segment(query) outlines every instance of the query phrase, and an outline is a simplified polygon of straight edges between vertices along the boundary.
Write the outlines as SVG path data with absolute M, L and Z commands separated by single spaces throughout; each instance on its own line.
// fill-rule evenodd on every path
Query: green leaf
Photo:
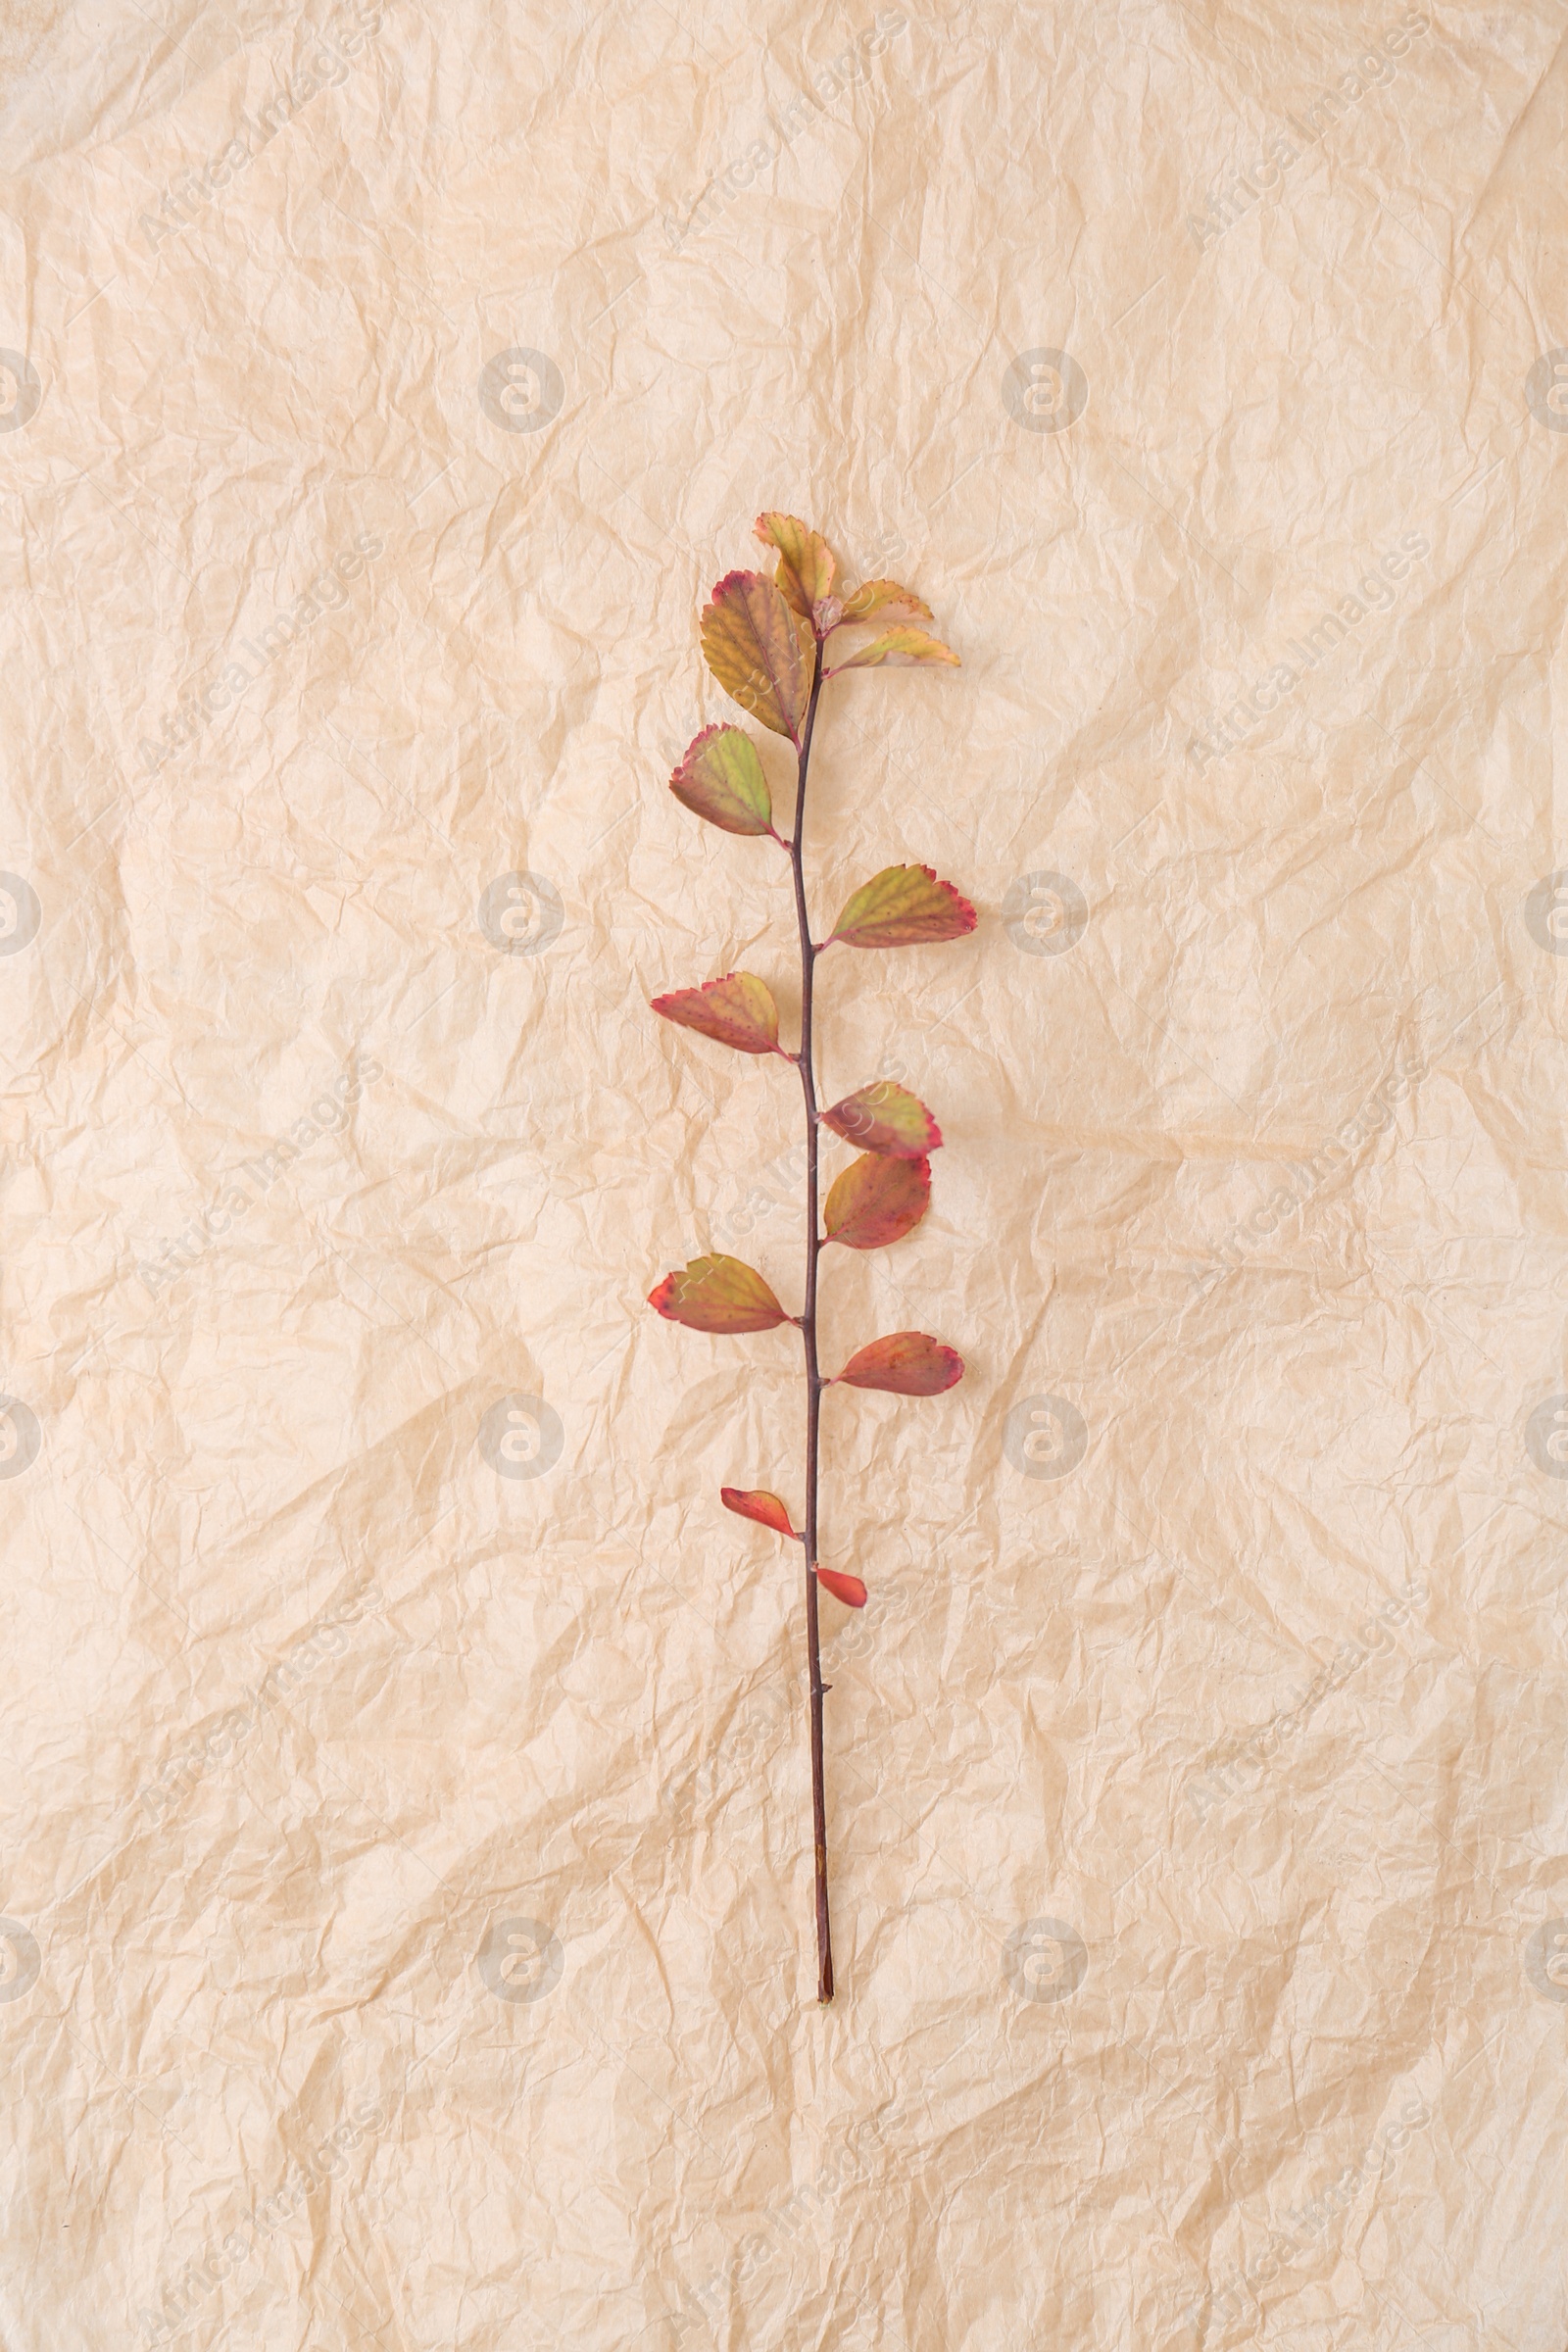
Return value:
M 696 736 L 670 779 L 670 791 L 683 805 L 708 821 L 734 835 L 779 837 L 773 828 L 769 787 L 755 746 L 743 731 L 731 725 L 711 725 Z
M 943 1139 L 938 1123 L 919 1100 L 893 1081 L 881 1080 L 862 1088 L 821 1114 L 823 1123 L 847 1141 L 857 1144 L 862 1150 L 894 1157 L 918 1158 L 941 1147 Z
M 825 1238 L 861 1250 L 884 1247 L 904 1237 L 922 1220 L 930 1200 L 930 1170 L 927 1158 L 910 1161 L 866 1152 L 840 1174 L 828 1193 L 823 1211 Z
M 790 1320 L 763 1279 L 744 1262 L 724 1254 L 695 1257 L 683 1270 L 670 1273 L 649 1296 L 649 1301 L 663 1317 L 691 1328 L 716 1334 L 740 1334 L 769 1330 Z
M 766 985 L 752 974 L 737 972 L 690 990 L 672 992 L 652 1000 L 652 1008 L 664 1018 L 745 1053 L 759 1054 L 778 1052 L 778 1009 Z
M 726 1487 L 720 1489 L 720 1498 L 725 1507 L 736 1514 L 754 1521 L 787 1538 L 802 1540 L 791 1524 L 786 1506 L 776 1494 L 766 1491 L 742 1491 Z
M 902 945 L 936 944 L 966 935 L 976 927 L 975 908 L 950 884 L 937 878 L 929 866 L 905 864 L 884 869 L 854 894 L 841 912 L 831 938 L 858 948 L 889 948 Z
M 902 1332 L 877 1340 L 858 1351 L 836 1378 L 839 1383 L 906 1396 L 930 1396 L 946 1392 L 963 1377 L 963 1361 L 955 1349 L 918 1332 Z
M 949 647 L 919 628 L 901 625 L 891 629 L 825 672 L 827 678 L 854 668 L 882 665 L 946 664 L 960 666 L 959 658 Z
M 753 531 L 760 542 L 777 548 L 779 559 L 775 575 L 778 588 L 792 609 L 808 621 L 813 621 L 814 608 L 832 595 L 838 565 L 825 540 L 812 528 L 795 516 L 769 511 L 758 516 Z
M 718 583 L 701 620 L 702 644 L 710 671 L 727 693 L 764 726 L 799 743 L 799 727 L 809 697 L 814 658 L 808 626 L 796 618 L 774 581 L 760 573 L 733 570 Z
M 864 1607 L 868 1596 L 865 1585 L 859 1578 L 845 1573 L 817 1567 L 814 1572 L 818 1583 L 835 1597 L 851 1608 Z
M 842 617 L 845 624 L 867 620 L 880 612 L 897 612 L 920 620 L 931 620 L 934 614 L 922 599 L 894 581 L 881 578 L 863 583 L 843 604 Z

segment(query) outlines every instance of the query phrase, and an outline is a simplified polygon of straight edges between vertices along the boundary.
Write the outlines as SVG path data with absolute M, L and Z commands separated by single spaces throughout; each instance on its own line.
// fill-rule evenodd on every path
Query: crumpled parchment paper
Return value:
M 6 1788 L 0 2010 L 9 2126 L 0 2329 L 6 2347 L 791 2347 L 947 2352 L 1272 2345 L 1562 2352 L 1568 1901 L 1561 1729 L 1568 1294 L 1563 1202 L 1568 833 L 1560 799 L 1568 313 L 1559 224 L 1567 70 L 1556 7 L 745 10 L 652 0 L 550 10 L 347 0 L 305 11 L 120 0 L 10 17 L 0 57 L 1 1032 L 8 1068 L 0 1438 Z M 824 1355 L 912 1325 L 960 1348 L 968 1377 L 943 1399 L 828 1396 L 822 1555 L 871 1586 L 863 1617 L 824 1601 L 837 2004 L 815 2008 L 800 1567 L 716 1502 L 724 1481 L 799 1494 L 803 1392 L 794 1334 L 718 1344 L 659 1323 L 645 1292 L 701 1249 L 745 1255 L 795 1305 L 802 1249 L 798 1097 L 788 1078 L 660 1026 L 646 998 L 745 964 L 797 1002 L 782 863 L 687 817 L 664 783 L 699 725 L 734 713 L 700 664 L 697 611 L 769 505 L 817 522 L 854 577 L 898 576 L 927 598 L 963 669 L 845 678 L 824 702 L 808 842 L 818 920 L 880 864 L 924 859 L 983 909 L 961 947 L 828 958 L 818 991 L 823 1086 L 900 1075 L 943 1121 L 932 1215 L 898 1249 L 826 1267 Z

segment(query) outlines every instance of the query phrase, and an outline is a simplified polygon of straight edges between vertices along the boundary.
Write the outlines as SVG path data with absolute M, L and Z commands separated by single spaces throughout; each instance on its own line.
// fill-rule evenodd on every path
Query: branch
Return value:
M 812 991 L 816 949 L 810 937 L 804 879 L 803 842 L 810 750 L 822 681 L 822 648 L 816 644 L 811 688 L 799 750 L 796 804 L 791 854 L 802 965 L 801 1072 L 807 1123 L 807 1259 L 804 1313 L 801 1319 L 808 1388 L 805 1551 L 807 1624 L 810 1712 L 813 1834 L 820 2003 L 830 2002 L 834 1994 L 827 1873 L 823 1743 L 823 1687 L 820 1670 L 816 1567 L 818 1547 L 818 1439 L 821 1390 L 816 1339 L 817 1267 L 820 1250 L 818 1200 L 818 1120 L 812 1061 Z

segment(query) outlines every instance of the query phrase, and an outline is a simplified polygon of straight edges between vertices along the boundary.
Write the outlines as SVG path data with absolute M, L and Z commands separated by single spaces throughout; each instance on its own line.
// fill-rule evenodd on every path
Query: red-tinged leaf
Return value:
M 799 726 L 809 697 L 814 656 L 809 625 L 796 618 L 775 583 L 761 573 L 733 571 L 718 582 L 702 616 L 701 633 L 705 657 L 717 682 L 754 717 L 773 731 L 799 742 Z
M 962 1379 L 963 1361 L 955 1349 L 919 1332 L 901 1332 L 878 1340 L 858 1351 L 837 1378 L 840 1383 L 906 1396 L 931 1396 L 943 1393 Z
M 670 779 L 670 792 L 689 809 L 729 833 L 746 836 L 773 834 L 770 793 L 756 748 L 744 731 L 730 725 L 713 725 L 703 730 L 693 741 Z
M 930 1171 L 928 1159 L 904 1160 L 866 1152 L 837 1177 L 824 1202 L 824 1227 L 827 1238 L 859 1250 L 885 1247 L 910 1232 L 924 1217 L 930 1199 Z
M 916 626 L 899 625 L 862 647 L 823 674 L 832 677 L 853 668 L 883 665 L 919 665 L 936 664 L 960 665 L 959 657 L 944 644 Z
M 861 1608 L 866 1604 L 867 1592 L 865 1585 L 859 1578 L 845 1573 L 817 1567 L 815 1573 L 818 1583 L 835 1597 L 850 1608 Z
M 815 607 L 832 596 L 837 569 L 836 560 L 821 535 L 795 516 L 769 511 L 758 516 L 753 531 L 760 542 L 777 548 L 779 559 L 775 575 L 777 586 L 793 610 L 808 622 L 812 620 Z
M 938 879 L 929 866 L 905 864 L 884 869 L 854 894 L 842 910 L 831 938 L 858 948 L 890 948 L 903 945 L 937 944 L 973 932 L 977 920 L 974 908 L 950 883 Z
M 823 1123 L 847 1141 L 866 1151 L 898 1158 L 918 1158 L 941 1147 L 943 1139 L 937 1122 L 920 1100 L 891 1080 L 879 1080 L 847 1098 L 822 1114 Z
M 843 604 L 842 618 L 845 623 L 865 621 L 880 613 L 929 621 L 934 617 L 929 607 L 916 595 L 892 580 L 879 578 L 861 584 Z
M 790 1320 L 763 1279 L 741 1260 L 714 1253 L 694 1258 L 684 1269 L 671 1273 L 650 1294 L 648 1302 L 666 1318 L 690 1328 L 715 1334 L 740 1334 L 769 1330 Z
M 664 1018 L 745 1053 L 757 1054 L 778 1052 L 778 1009 L 766 985 L 752 974 L 736 972 L 692 990 L 670 992 L 651 1001 L 653 1008 Z
M 787 1538 L 796 1539 L 797 1533 L 792 1526 L 784 1502 L 775 1494 L 766 1491 L 743 1491 L 725 1487 L 720 1490 L 720 1498 L 726 1508 L 738 1515 L 756 1522 Z

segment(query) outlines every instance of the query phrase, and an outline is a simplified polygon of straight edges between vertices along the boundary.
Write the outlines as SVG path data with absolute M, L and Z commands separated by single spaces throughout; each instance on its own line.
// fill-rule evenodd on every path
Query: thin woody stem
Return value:
M 812 992 L 814 960 L 818 952 L 809 935 L 802 854 L 808 763 L 822 676 L 822 646 L 817 643 L 809 701 L 799 748 L 798 778 L 791 856 L 802 960 L 801 1071 L 807 1120 L 807 1257 L 803 1332 L 808 1389 L 805 1543 L 807 1630 L 810 1699 L 811 1758 L 819 2002 L 830 2003 L 834 1991 L 828 1892 L 823 1750 L 823 1699 L 818 1634 L 817 1550 L 818 1433 L 821 1389 L 816 1341 L 817 1267 L 821 1244 L 818 1228 L 818 1123 L 812 1064 Z

